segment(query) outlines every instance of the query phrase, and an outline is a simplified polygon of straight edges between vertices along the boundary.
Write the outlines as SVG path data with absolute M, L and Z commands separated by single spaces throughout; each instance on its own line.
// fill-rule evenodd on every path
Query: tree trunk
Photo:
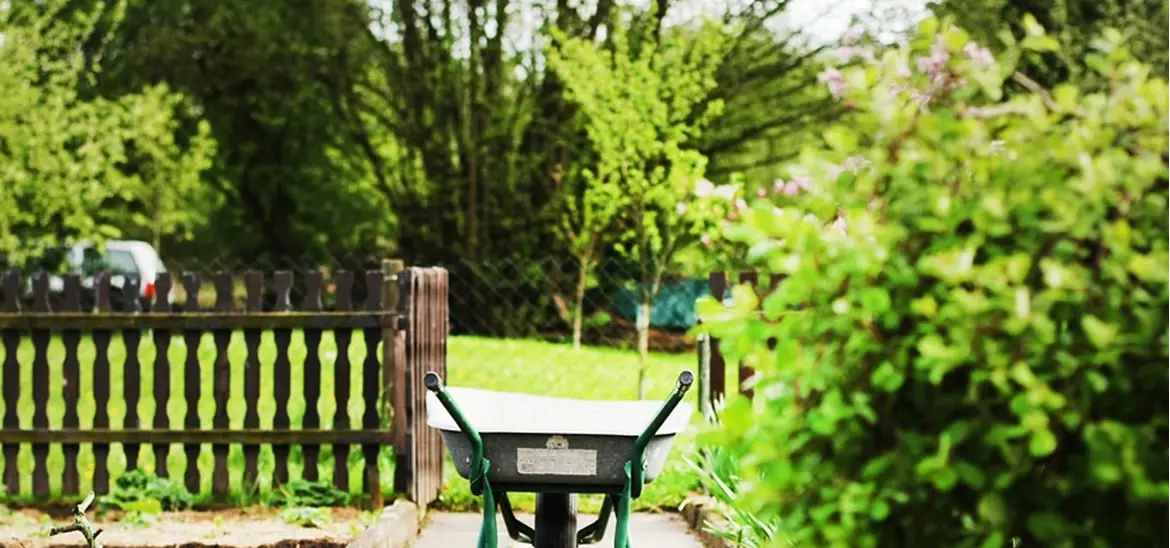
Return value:
M 586 263 L 582 260 L 577 287 L 573 323 L 573 346 L 574 350 L 580 350 L 581 344 L 583 324 L 583 303 L 586 289 L 588 273 Z
M 589 273 L 592 266 L 591 255 L 592 245 L 579 259 L 579 265 L 578 280 L 575 298 L 575 305 L 573 321 L 573 347 L 575 351 L 580 350 L 583 326 L 583 303 L 585 295 Z
M 156 252 L 161 255 L 161 240 L 163 228 L 163 221 L 161 192 L 157 186 L 159 181 L 151 181 L 156 185 L 152 194 L 153 204 L 152 227 L 152 244 Z
M 643 399 L 645 394 L 645 379 L 649 350 L 649 335 L 651 304 L 649 295 L 645 295 L 642 302 L 639 307 L 637 322 L 639 359 L 637 387 L 637 399 Z

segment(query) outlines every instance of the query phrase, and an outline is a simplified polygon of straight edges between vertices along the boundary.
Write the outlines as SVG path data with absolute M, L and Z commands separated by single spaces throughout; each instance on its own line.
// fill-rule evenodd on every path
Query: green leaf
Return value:
M 833 126 L 824 132 L 824 139 L 831 149 L 839 152 L 852 153 L 857 150 L 858 142 L 858 135 L 854 132 L 843 126 Z
M 1039 541 L 1046 542 L 1062 537 L 1066 529 L 1066 523 L 1059 514 L 1052 512 L 1037 512 L 1029 515 L 1027 519 L 1027 528 Z
M 1022 24 L 1027 37 L 1039 37 L 1045 35 L 1045 29 L 1039 24 L 1034 15 L 1027 13 L 1022 19 Z
M 878 499 L 872 505 L 870 509 L 870 514 L 872 518 L 878 521 L 883 521 L 890 515 L 890 508 L 888 503 L 884 500 Z
M 873 373 L 871 379 L 875 387 L 887 392 L 895 392 L 901 387 L 905 380 L 905 375 L 897 370 L 891 362 L 885 360 Z
M 873 316 L 880 316 L 889 310 L 891 302 L 887 291 L 879 287 L 867 287 L 860 291 L 860 300 L 864 312 Z
M 999 526 L 1007 523 L 1007 510 L 1006 505 L 1002 497 L 997 492 L 992 492 L 984 495 L 979 499 L 977 511 L 979 516 L 984 520 L 994 525 Z
M 1093 346 L 1099 348 L 1106 348 L 1112 345 L 1116 339 L 1119 330 L 1114 326 L 1104 322 L 1092 315 L 1087 315 L 1082 317 L 1081 323 L 1086 335 Z
M 1029 448 L 1029 452 L 1036 457 L 1045 457 L 1052 454 L 1057 449 L 1057 441 L 1056 437 L 1051 430 L 1045 428 L 1033 432 L 1030 439 Z
M 957 472 L 953 468 L 945 467 L 938 470 L 931 478 L 936 488 L 945 492 L 950 491 L 957 484 L 959 477 Z
M 1059 42 L 1054 38 L 1050 36 L 1027 36 L 1021 43 L 1021 47 L 1026 50 L 1044 52 L 1058 51 L 1061 48 Z
M 1004 538 L 1003 534 L 998 532 L 993 532 L 987 537 L 981 545 L 981 548 L 1002 548 L 1007 545 Z
M 974 465 L 965 460 L 957 460 L 953 465 L 962 481 L 971 488 L 976 489 L 982 489 L 986 482 L 986 475 Z

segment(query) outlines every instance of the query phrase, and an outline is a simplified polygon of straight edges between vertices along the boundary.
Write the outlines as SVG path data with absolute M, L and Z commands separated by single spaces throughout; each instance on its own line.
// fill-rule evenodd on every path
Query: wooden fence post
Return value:
M 381 265 L 383 276 L 383 311 L 396 313 L 392 321 L 384 323 L 382 328 L 382 414 L 385 426 L 393 429 L 398 424 L 395 416 L 397 383 L 394 374 L 402 366 L 396 362 L 399 326 L 399 317 L 398 313 L 400 297 L 398 275 L 405 270 L 404 260 L 384 259 Z
M 725 398 L 726 366 L 725 361 L 720 349 L 719 339 L 712 337 L 709 342 L 710 362 L 710 376 L 711 380 L 709 397 L 712 402 Z M 727 287 L 727 277 L 725 272 L 714 272 L 709 275 L 708 284 L 713 297 L 722 303 L 724 299 Z

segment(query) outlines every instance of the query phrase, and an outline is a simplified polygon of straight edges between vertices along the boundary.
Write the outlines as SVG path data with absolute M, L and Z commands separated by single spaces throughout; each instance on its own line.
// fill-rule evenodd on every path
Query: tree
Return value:
M 565 85 L 568 98 L 581 110 L 590 144 L 596 154 L 596 176 L 617 184 L 614 188 L 602 187 L 602 191 L 621 196 L 621 213 L 629 243 L 618 249 L 639 263 L 639 288 L 641 299 L 637 322 L 640 362 L 638 396 L 642 396 L 648 347 L 650 309 L 665 272 L 673 265 L 673 259 L 680 250 L 698 241 L 701 219 L 687 210 L 695 187 L 702 179 L 707 158 L 687 145 L 698 137 L 719 103 L 701 104 L 714 85 L 711 67 L 723 43 L 723 29 L 715 24 L 704 24 L 698 29 L 678 29 L 660 38 L 656 33 L 636 34 L 632 41 L 624 27 L 611 28 L 604 47 L 583 39 L 561 39 L 549 62 Z
M 363 33 L 370 22 L 365 3 L 357 1 L 316 2 L 294 11 L 280 1 L 193 0 L 189 2 L 158 2 L 126 0 L 123 19 L 106 43 L 86 42 L 92 58 L 100 46 L 104 69 L 92 89 L 99 96 L 114 96 L 146 86 L 164 84 L 189 98 L 190 108 L 183 110 L 179 129 L 189 140 L 199 133 L 198 119 L 205 120 L 216 143 L 212 164 L 193 191 L 212 222 L 193 242 L 174 241 L 184 254 L 275 263 L 296 259 L 318 263 L 343 252 L 361 250 L 370 254 L 387 252 L 378 239 L 392 238 L 394 214 L 375 186 L 375 180 L 347 121 L 350 114 L 337 99 L 350 95 L 370 65 Z M 103 23 L 119 17 L 108 5 L 101 14 Z M 73 4 L 101 7 L 99 0 L 76 0 Z M 149 201 L 132 207 L 150 217 Z
M 614 243 L 613 229 L 616 221 L 625 206 L 626 197 L 622 191 L 619 174 L 609 165 L 599 162 L 593 167 L 582 167 L 566 175 L 562 193 L 564 211 L 561 217 L 561 235 L 578 265 L 572 324 L 572 342 L 575 350 L 580 349 L 582 336 L 585 294 L 595 267 L 603 258 L 604 251 Z M 552 61 L 555 65 L 560 60 L 554 54 Z
M 1012 42 L 1024 39 L 1027 32 L 1021 23 L 1025 15 L 1031 15 L 1059 44 L 1059 48 L 1029 52 L 1021 61 L 1019 70 L 1046 89 L 1067 81 L 1094 77 L 1099 74 L 1085 62 L 1092 62 L 1093 45 L 1104 29 L 1111 28 L 1121 32 L 1128 47 L 1136 57 L 1155 69 L 1163 77 L 1167 76 L 1170 46 L 1166 21 L 1170 4 L 1164 0 L 939 0 L 930 3 L 930 9 L 941 17 L 949 17 L 956 21 L 976 39 L 998 51 L 1012 46 L 1002 38 L 1009 35 Z M 1003 34 L 1004 25 L 1008 25 L 1007 34 Z
M 121 227 L 102 211 L 109 202 L 140 197 L 144 184 L 162 186 L 162 177 L 179 169 L 195 169 L 189 175 L 197 178 L 206 153 L 204 148 L 178 149 L 172 146 L 154 157 L 158 172 L 138 177 L 123 169 L 138 138 L 165 141 L 171 131 L 176 104 L 181 100 L 163 87 L 148 87 L 111 97 L 94 97 L 85 93 L 92 78 L 102 66 L 79 51 L 86 39 L 101 42 L 108 34 L 95 11 L 76 10 L 61 0 L 36 6 L 5 4 L 0 13 L 0 160 L 0 250 L 15 264 L 42 251 L 79 239 L 99 239 L 121 235 Z
M 163 118 L 137 125 L 129 136 L 126 170 L 131 177 L 124 219 L 114 218 L 110 220 L 127 232 L 142 232 L 147 234 L 155 249 L 165 256 L 163 241 L 165 237 L 188 239 L 192 237 L 196 228 L 204 229 L 218 202 L 216 197 L 202 179 L 212 166 L 216 147 L 208 123 L 196 118 L 194 134 L 184 140 L 180 116 L 190 116 L 190 100 L 172 92 L 163 84 L 148 89 L 143 95 L 143 103 L 138 109 L 143 112 L 157 112 Z

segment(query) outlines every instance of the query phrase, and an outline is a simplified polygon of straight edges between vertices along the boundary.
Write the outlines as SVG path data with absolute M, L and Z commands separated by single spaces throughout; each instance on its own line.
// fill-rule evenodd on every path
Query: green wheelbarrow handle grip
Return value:
M 424 384 L 427 389 L 437 394 L 443 390 L 442 380 L 438 374 L 433 371 L 428 371 L 424 377 Z
M 663 404 L 651 422 L 640 435 L 636 438 L 630 459 L 631 477 L 631 496 L 635 499 L 641 495 L 644 483 L 644 452 L 649 443 L 685 396 L 694 382 L 694 374 L 690 371 L 683 370 L 677 380 L 676 388 Z
M 436 372 L 430 371 L 424 375 L 424 384 L 427 389 L 434 393 L 439 401 L 448 412 L 470 443 L 472 450 L 471 492 L 477 496 L 484 494 L 487 472 L 487 462 L 484 456 L 484 450 L 482 437 L 471 425 L 448 392 L 444 389 L 442 380 Z

